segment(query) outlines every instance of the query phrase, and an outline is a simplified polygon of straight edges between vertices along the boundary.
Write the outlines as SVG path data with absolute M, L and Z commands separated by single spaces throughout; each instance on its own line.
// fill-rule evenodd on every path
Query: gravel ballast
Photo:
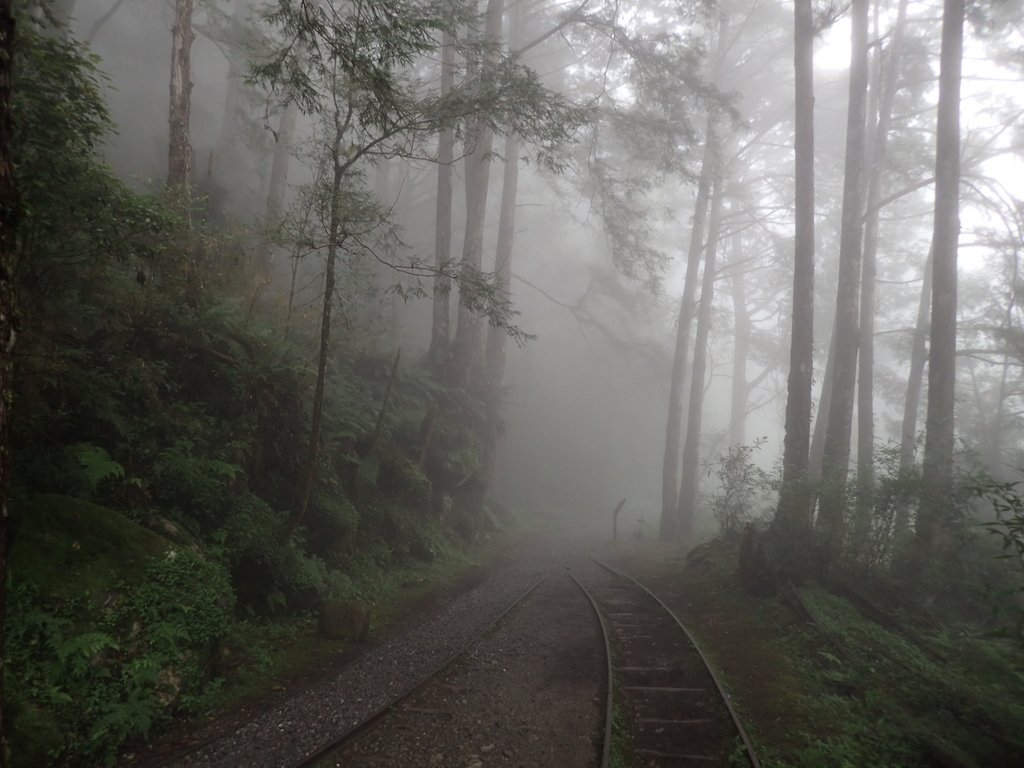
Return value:
M 420 625 L 373 648 L 330 679 L 314 685 L 272 708 L 256 713 L 251 720 L 170 764 L 200 768 L 225 767 L 279 768 L 294 764 L 317 750 L 380 709 L 399 694 L 413 686 L 454 653 L 462 649 L 508 605 L 545 574 L 559 568 L 545 547 L 522 547 L 511 562 L 475 588 L 462 595 Z
M 389 768 L 395 766 L 423 766 L 427 768 L 531 768 L 535 766 L 582 768 L 598 764 L 603 730 L 603 697 L 604 659 L 597 621 L 585 596 L 560 569 L 453 665 L 365 733 L 319 765 L 355 768 Z

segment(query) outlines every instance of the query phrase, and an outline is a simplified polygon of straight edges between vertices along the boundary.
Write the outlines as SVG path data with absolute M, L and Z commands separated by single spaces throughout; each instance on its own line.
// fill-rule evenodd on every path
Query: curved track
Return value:
M 592 567 L 581 579 L 570 569 L 570 575 L 591 601 L 604 633 L 608 664 L 605 737 L 601 768 L 607 768 L 610 756 L 613 707 L 621 705 L 632 724 L 631 750 L 637 765 L 670 768 L 686 766 L 734 766 L 738 753 L 744 754 L 751 768 L 760 768 L 759 760 L 725 690 L 690 631 L 660 598 L 633 578 L 592 557 L 599 569 Z

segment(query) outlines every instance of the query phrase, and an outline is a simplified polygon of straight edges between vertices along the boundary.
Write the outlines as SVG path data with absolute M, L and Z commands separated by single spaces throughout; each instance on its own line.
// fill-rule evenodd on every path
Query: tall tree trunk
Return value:
M 836 349 L 835 344 L 834 316 L 830 336 L 829 349 L 827 357 L 813 430 L 811 438 L 808 472 L 808 481 L 812 488 L 812 494 L 814 498 L 811 503 L 812 509 L 817 496 L 814 486 L 818 485 L 821 479 L 825 440 L 828 424 L 828 417 L 831 406 Z
M 244 23 L 244 18 L 249 8 L 246 0 L 236 0 L 230 23 L 231 38 L 224 42 L 227 48 L 228 70 L 220 134 L 217 145 L 217 155 L 216 164 L 222 169 L 230 168 L 240 155 L 238 124 L 246 86 L 245 79 L 247 72 L 246 56 L 234 36 Z M 224 176 L 218 173 L 218 179 L 224 184 Z
M 292 147 L 299 113 L 298 105 L 293 101 L 285 105 L 279 118 L 271 162 L 265 213 L 266 224 L 269 228 L 276 226 L 284 210 Z
M 484 412 L 478 506 L 480 511 L 493 484 L 496 473 L 498 448 L 500 440 L 503 404 L 503 390 L 506 356 L 507 334 L 503 328 L 489 325 L 485 344 L 483 390 Z M 514 241 L 516 204 L 518 188 L 519 154 L 521 142 L 518 134 L 513 133 L 506 136 L 504 150 L 504 169 L 495 258 L 496 290 L 498 297 L 506 301 L 510 300 Z M 511 8 L 508 38 L 509 47 L 514 49 L 521 44 L 525 19 L 524 4 L 520 3 Z
M 900 459 L 900 474 L 906 474 L 914 464 L 917 438 L 917 423 L 921 397 L 924 370 L 928 359 L 927 343 L 930 330 L 930 308 L 932 288 L 933 255 L 930 249 L 924 265 L 919 303 L 913 334 L 909 369 L 901 430 Z
M 682 477 L 678 501 L 679 537 L 685 541 L 691 535 L 698 497 L 703 403 L 714 286 L 717 248 L 722 206 L 722 180 L 720 175 L 716 175 L 714 182 L 700 300 L 697 315 L 686 431 L 682 460 Z
M 913 335 L 901 430 L 899 474 L 904 479 L 909 478 L 915 462 L 917 438 L 917 427 L 925 365 L 928 359 L 927 345 L 929 330 L 933 256 L 930 249 L 924 265 L 919 303 Z M 900 538 L 908 531 L 910 520 L 910 503 L 901 501 L 896 511 L 893 533 L 895 537 Z
M 342 158 L 342 141 L 344 132 L 336 115 L 335 134 L 331 149 L 333 169 L 328 234 L 328 242 L 317 371 L 310 426 L 310 435 L 304 471 L 293 508 L 285 524 L 285 537 L 289 537 L 303 521 L 309 505 L 319 460 L 326 373 L 327 364 L 330 350 L 330 335 L 336 279 L 336 265 L 341 225 L 340 194 L 344 173 Z
M 448 364 L 450 333 L 450 296 L 452 281 L 445 273 L 450 267 L 451 252 L 452 200 L 452 176 L 454 157 L 454 129 L 448 125 L 442 129 L 439 135 L 435 227 L 435 272 L 433 292 L 431 341 L 428 356 L 435 370 L 443 370 Z M 440 96 L 443 101 L 451 92 L 454 80 L 455 58 L 455 41 L 452 33 L 445 31 L 442 45 Z
M 490 324 L 487 334 L 485 350 L 484 387 L 483 395 L 484 416 L 478 488 L 479 498 L 475 502 L 480 512 L 496 476 L 498 447 L 500 439 L 503 404 L 503 386 L 506 355 L 507 334 L 504 329 Z M 496 254 L 496 293 L 501 298 L 508 301 L 511 283 L 516 203 L 518 180 L 518 156 L 520 140 L 517 134 L 506 136 L 505 147 L 505 162 Z
M 168 171 L 167 184 L 184 214 L 188 215 L 192 166 L 192 150 L 190 138 L 190 100 L 192 87 L 190 57 L 194 33 L 192 25 L 193 0 L 175 0 L 175 17 L 172 33 L 172 51 L 170 76 L 169 130 Z
M 665 541 L 678 539 L 678 475 L 682 417 L 682 394 L 684 374 L 688 357 L 690 330 L 693 316 L 700 261 L 711 186 L 714 157 L 712 119 L 709 114 L 706 133 L 706 139 L 692 221 L 683 291 L 679 307 L 676 342 L 671 374 L 662 479 L 662 512 L 659 527 L 659 537 Z
M 822 536 L 822 567 L 829 568 L 835 564 L 842 546 L 854 398 L 859 340 L 858 317 L 862 254 L 863 174 L 866 117 L 868 0 L 853 0 L 851 7 L 851 56 L 849 97 L 835 330 L 835 363 L 832 396 L 824 448 L 819 523 Z
M 857 497 L 854 542 L 859 548 L 870 533 L 874 491 L 874 340 L 879 212 L 883 172 L 886 165 L 889 128 L 894 100 L 898 85 L 898 73 L 902 56 L 903 29 L 906 16 L 907 0 L 901 0 L 887 60 L 884 67 L 878 102 L 878 114 L 866 166 L 870 169 L 865 216 L 860 311 L 860 342 L 857 393 Z
M 9 519 L 8 500 L 10 496 L 12 463 L 10 442 L 13 394 L 13 355 L 19 326 L 14 278 L 14 259 L 16 251 L 16 231 L 20 210 L 12 157 L 12 60 L 16 30 L 13 15 L 13 0 L 0 0 L 0 768 L 8 766 L 7 725 L 4 708 L 5 634 L 7 599 L 7 566 L 9 547 Z
M 814 267 L 814 203 L 813 56 L 814 24 L 811 0 L 796 0 L 794 16 L 795 118 L 795 236 L 792 323 L 785 426 L 782 481 L 778 508 L 771 531 L 778 560 L 787 568 L 799 568 L 799 563 L 805 562 L 810 533 L 811 511 L 808 477 L 813 365 Z
M 472 118 L 470 128 L 467 132 L 467 154 L 465 162 L 466 224 L 461 269 L 465 282 L 470 285 L 476 282 L 481 271 L 484 227 L 487 205 L 493 133 L 486 116 L 481 114 Z M 473 305 L 478 298 L 469 295 L 461 289 L 457 328 L 452 350 L 452 370 L 451 381 L 458 386 L 468 389 L 474 370 L 478 365 L 481 352 L 481 319 Z M 485 48 L 478 77 L 485 81 L 497 64 L 497 49 L 500 43 L 503 5 L 502 0 L 488 0 L 483 40 Z
M 396 316 L 395 303 L 397 293 L 389 290 L 394 286 L 397 275 L 388 265 L 378 262 L 375 267 L 379 306 L 386 303 L 388 308 L 387 319 L 382 328 L 382 338 L 387 348 L 396 349 L 400 346 L 400 316 Z M 392 207 L 391 216 L 397 218 L 397 209 L 392 206 L 391 177 L 391 163 L 386 159 L 381 159 L 376 163 L 375 171 L 374 192 L 379 205 L 385 210 Z M 382 259 L 394 264 L 396 253 L 394 243 L 389 240 L 382 247 Z
M 746 305 L 745 274 L 741 271 L 736 271 L 731 278 L 731 291 L 734 314 L 734 346 L 731 388 L 731 410 L 729 430 L 729 441 L 731 445 L 743 445 L 746 440 L 746 411 L 750 388 L 746 377 L 747 361 L 750 345 L 751 323 L 749 312 Z M 734 261 L 740 261 L 741 248 L 739 235 L 735 235 L 733 241 Z
M 915 562 L 919 567 L 931 555 L 940 526 L 948 516 L 952 487 L 954 438 L 954 406 L 956 351 L 957 267 L 959 225 L 960 140 L 959 117 L 964 15 L 964 0 L 944 0 L 936 147 L 935 202 L 933 233 L 933 283 L 928 380 L 928 397 L 921 505 L 916 528 L 915 547 Z

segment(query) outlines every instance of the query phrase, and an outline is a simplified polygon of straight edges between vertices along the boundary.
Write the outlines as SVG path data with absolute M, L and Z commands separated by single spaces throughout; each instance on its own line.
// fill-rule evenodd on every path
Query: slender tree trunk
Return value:
M 910 362 L 901 428 L 900 457 L 899 472 L 901 477 L 905 479 L 910 477 L 915 461 L 917 438 L 917 426 L 925 367 L 928 357 L 927 343 L 929 330 L 933 256 L 930 250 L 924 266 L 919 304 L 913 335 Z M 900 538 L 908 531 L 910 519 L 910 503 L 900 503 L 896 511 L 893 533 L 895 537 Z
M 685 541 L 691 535 L 698 497 L 703 403 L 714 286 L 717 248 L 722 206 L 722 180 L 720 175 L 715 178 L 712 199 L 700 300 L 697 315 L 686 433 L 682 461 L 682 477 L 678 501 L 679 537 Z
M 844 516 L 846 509 L 846 485 L 848 474 L 859 337 L 858 318 L 862 254 L 863 174 L 866 117 L 868 0 L 853 0 L 851 7 L 851 59 L 848 114 L 835 330 L 835 363 L 832 396 L 825 439 L 819 521 L 822 537 L 822 568 L 833 568 L 840 553 L 844 532 Z
M 915 562 L 919 567 L 932 554 L 939 529 L 948 516 L 952 488 L 954 437 L 954 406 L 956 351 L 957 267 L 959 226 L 960 135 L 959 114 L 964 22 L 964 0 L 944 0 L 937 123 L 934 226 L 933 233 L 933 283 L 928 380 L 928 397 L 921 505 L 916 528 L 915 547 Z
M 193 0 L 175 0 L 175 19 L 172 31 L 172 52 L 170 77 L 169 129 L 168 175 L 167 184 L 186 217 L 190 201 L 190 189 L 192 166 L 192 150 L 190 138 L 190 100 L 192 87 L 190 57 L 194 34 L 192 24 Z
M 13 356 L 19 325 L 14 278 L 14 259 L 16 251 L 16 228 L 21 212 L 15 180 L 12 156 L 12 57 L 14 52 L 15 28 L 12 0 L 0 0 L 0 768 L 8 766 L 7 725 L 4 708 L 5 634 L 7 599 L 7 566 L 9 547 L 9 516 L 8 501 L 12 487 L 11 478 L 12 465 L 10 444 L 13 395 Z
M 712 119 L 709 115 L 707 126 L 706 139 L 693 214 L 682 297 L 680 301 L 675 349 L 671 374 L 662 479 L 662 512 L 659 528 L 659 537 L 663 540 L 675 540 L 678 536 L 678 480 L 682 414 L 682 394 L 684 373 L 688 356 L 690 329 L 693 316 L 699 267 L 709 200 L 714 160 Z
M 828 425 L 828 416 L 831 406 L 836 351 L 834 321 L 833 317 L 833 326 L 830 335 L 829 351 L 826 362 L 810 446 L 808 477 L 809 483 L 812 487 L 812 494 L 814 498 L 811 504 L 812 509 L 817 496 L 814 486 L 819 485 L 822 475 L 822 467 L 825 441 Z
M 395 286 L 398 275 L 393 269 L 385 264 L 377 263 L 376 268 L 376 280 L 381 303 L 386 302 L 389 310 L 386 323 L 383 329 L 387 346 L 391 349 L 396 349 L 400 346 L 401 326 L 401 316 L 397 306 L 400 299 L 397 292 L 389 290 Z M 391 163 L 383 158 L 376 164 L 375 183 L 375 196 L 384 210 L 392 206 L 391 175 Z M 383 248 L 383 260 L 394 264 L 397 252 L 393 242 L 387 241 Z M 392 208 L 392 216 L 397 218 L 397 208 Z
M 473 117 L 471 127 L 467 132 L 467 154 L 465 164 L 466 210 L 466 224 L 461 269 L 465 282 L 473 285 L 481 271 L 484 227 L 487 205 L 493 133 L 485 114 Z M 474 298 L 460 289 L 458 321 L 452 352 L 452 383 L 467 389 L 480 358 L 482 329 L 480 316 L 474 307 Z M 502 0 L 488 0 L 483 41 L 485 48 L 479 76 L 485 80 L 496 66 L 497 47 L 500 43 L 503 5 Z
M 240 155 L 238 123 L 245 89 L 245 79 L 247 72 L 246 57 L 237 45 L 237 40 L 233 39 L 228 42 L 229 47 L 227 79 L 220 134 L 217 145 L 217 165 L 221 168 L 230 168 Z M 242 27 L 248 7 L 246 0 L 235 0 L 231 21 L 232 33 Z M 223 176 L 218 173 L 218 178 L 223 182 Z
M 439 134 L 435 228 L 435 258 L 434 262 L 436 274 L 434 279 L 432 328 L 429 358 L 435 370 L 443 370 L 448 364 L 450 333 L 450 296 L 452 280 L 444 273 L 450 268 L 451 251 L 452 201 L 452 176 L 454 157 L 454 128 L 445 126 Z M 443 101 L 451 92 L 454 80 L 455 58 L 455 41 L 453 35 L 446 31 L 443 38 L 441 68 L 440 96 Z
M 305 467 L 294 507 L 285 524 L 285 537 L 289 537 L 302 522 L 309 505 L 319 460 L 326 373 L 327 364 L 330 350 L 330 335 L 336 277 L 336 265 L 341 225 L 340 194 L 344 173 L 342 158 L 342 145 L 343 131 L 336 118 L 335 134 L 331 149 L 333 168 L 328 234 L 329 238 L 326 264 L 317 373 L 311 416 L 310 435 Z
M 939 104 L 935 156 L 935 221 L 932 236 L 932 316 L 928 376 L 928 415 L 925 427 L 925 458 L 922 500 L 914 544 L 915 563 L 921 565 L 931 555 L 940 526 L 949 514 L 953 468 L 953 400 L 956 378 L 956 256 L 959 233 L 959 95 L 964 47 L 964 0 L 945 0 L 942 13 L 942 49 L 939 73 Z
M 788 376 L 782 480 L 778 509 L 771 531 L 777 558 L 786 569 L 801 570 L 807 554 L 811 522 L 811 506 L 808 477 L 813 365 L 814 271 L 814 194 L 813 73 L 813 14 L 811 0 L 796 0 L 794 17 L 795 39 L 794 63 L 795 71 L 795 237 L 790 367 Z
M 485 344 L 483 390 L 484 412 L 478 506 L 481 512 L 496 475 L 498 449 L 500 441 L 503 405 L 503 390 L 506 356 L 507 334 L 503 328 L 489 325 Z M 520 139 L 518 134 L 513 133 L 506 136 L 504 150 L 504 169 L 495 258 L 496 292 L 501 299 L 510 300 L 514 246 L 516 203 L 518 190 Z M 520 3 L 511 8 L 509 31 L 509 46 L 514 49 L 521 43 L 525 18 L 524 4 Z
M 913 333 L 910 362 L 901 431 L 900 469 L 903 474 L 907 473 L 914 464 L 917 438 L 917 423 L 921 397 L 924 371 L 928 358 L 928 351 L 927 347 L 930 322 L 930 308 L 932 288 L 933 256 L 930 250 L 924 265 L 921 289 L 915 327 Z
M 507 333 L 501 328 L 490 324 L 486 340 L 483 402 L 484 400 L 484 420 L 481 451 L 478 505 L 481 509 L 496 476 L 498 448 L 500 440 L 503 404 L 503 386 L 506 355 Z M 516 202 L 518 181 L 518 156 L 520 141 L 518 135 L 513 134 L 506 137 L 503 188 L 499 222 L 495 269 L 496 273 L 496 291 L 499 297 L 507 300 L 510 292 L 512 268 Z
M 870 533 L 874 491 L 874 340 L 879 212 L 878 204 L 881 198 L 883 172 L 886 166 L 888 137 L 893 105 L 898 85 L 898 76 L 902 55 L 903 28 L 905 23 L 907 0 L 901 0 L 887 61 L 882 69 L 881 86 L 873 91 L 878 92 L 877 123 L 874 128 L 867 166 L 870 170 L 865 216 L 860 311 L 860 342 L 857 391 L 858 395 L 857 408 L 858 419 L 857 440 L 857 500 L 854 542 L 859 548 Z
M 269 229 L 277 226 L 284 210 L 291 155 L 291 149 L 296 128 L 299 110 L 296 102 L 289 102 L 282 111 L 279 119 L 272 156 L 265 213 L 265 226 Z M 265 236 L 261 246 L 265 253 L 269 253 L 269 238 Z
M 734 347 L 731 388 L 731 411 L 729 431 L 729 441 L 731 445 L 743 445 L 746 440 L 746 411 L 750 390 L 746 375 L 750 343 L 751 322 L 746 303 L 745 275 L 742 271 L 738 271 L 731 276 L 731 291 L 734 313 Z M 734 260 L 739 260 L 741 252 L 739 235 L 733 237 Z

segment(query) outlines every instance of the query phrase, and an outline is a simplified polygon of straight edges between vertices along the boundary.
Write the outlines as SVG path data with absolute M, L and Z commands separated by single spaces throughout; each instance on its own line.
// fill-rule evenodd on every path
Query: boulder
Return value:
M 370 621 L 370 613 L 368 608 L 363 604 L 353 601 L 324 600 L 321 604 L 319 612 L 319 628 L 322 635 L 330 639 L 363 641 L 367 638 Z

